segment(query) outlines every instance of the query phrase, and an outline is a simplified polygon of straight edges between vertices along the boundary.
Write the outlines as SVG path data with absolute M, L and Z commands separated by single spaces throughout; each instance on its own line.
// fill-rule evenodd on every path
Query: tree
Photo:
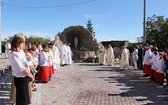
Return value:
M 92 25 L 93 25 L 90 19 L 89 19 L 86 24 L 87 28 L 92 34 L 94 36 L 95 36 L 95 32 Z
M 33 44 L 35 42 L 39 42 L 43 44 L 41 45 L 45 45 L 46 42 L 51 41 L 50 38 L 46 38 L 34 36 L 29 36 L 31 37 L 26 37 L 26 43 L 28 41 Z M 12 42 L 12 40 L 14 36 L 6 38 L 4 43 L 9 42 L 7 41 Z
M 58 32 L 56 36 L 61 36 L 61 32 Z
M 146 42 L 153 45 L 154 44 L 156 44 L 159 48 L 163 48 L 167 47 L 168 43 L 168 18 L 164 18 L 164 16 L 159 16 L 153 15 L 152 17 L 148 17 L 146 24 L 146 32 L 147 36 L 146 38 Z

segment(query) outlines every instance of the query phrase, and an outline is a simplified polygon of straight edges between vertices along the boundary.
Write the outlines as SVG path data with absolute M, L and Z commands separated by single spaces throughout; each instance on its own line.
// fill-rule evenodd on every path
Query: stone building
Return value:
M 60 39 L 65 42 L 67 43 L 71 43 L 71 46 L 70 46 L 72 49 L 75 48 L 75 37 L 77 37 L 78 41 L 77 49 L 78 47 L 78 49 L 82 49 L 82 48 L 86 50 L 94 51 L 98 49 L 97 41 L 94 37 L 89 31 L 90 30 L 88 30 L 82 26 L 78 25 L 80 26 L 72 26 L 65 28 L 63 32 L 61 34 Z
M 72 51 L 73 51 L 74 58 L 79 59 L 80 56 L 83 55 L 84 52 L 89 51 L 94 51 L 96 52 L 99 48 L 98 42 L 96 38 L 91 34 L 93 33 L 89 33 L 91 32 L 85 28 L 84 27 L 79 25 L 80 26 L 72 26 L 65 28 L 63 32 L 62 32 L 60 36 L 60 40 L 63 42 L 69 43 L 72 45 L 70 46 Z M 78 45 L 75 45 L 76 44 Z

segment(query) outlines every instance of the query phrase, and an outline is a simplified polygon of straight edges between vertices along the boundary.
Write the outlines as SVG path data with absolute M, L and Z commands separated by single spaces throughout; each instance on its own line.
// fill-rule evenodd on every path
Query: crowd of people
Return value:
M 46 83 L 52 79 L 52 76 L 57 68 L 61 66 L 63 67 L 72 64 L 72 52 L 70 47 L 70 43 L 66 44 L 64 41 L 60 47 L 59 47 L 54 43 L 48 42 L 47 41 L 45 46 L 43 46 L 39 43 L 35 42 L 35 43 L 26 42 L 25 37 L 22 35 L 15 35 L 13 39 L 11 45 L 8 41 L 5 46 L 6 48 L 5 53 L 5 57 L 9 59 L 12 70 L 12 77 L 10 97 L 11 101 L 17 105 L 31 105 L 31 103 L 32 91 L 36 91 L 35 85 L 35 81 L 41 82 L 45 82 Z M 162 50 L 157 48 L 156 44 L 154 46 L 146 44 L 145 44 L 144 48 L 141 43 L 140 45 L 135 45 L 133 52 L 130 53 L 129 49 L 125 46 L 123 46 L 123 47 L 120 60 L 120 69 L 128 69 L 131 61 L 133 65 L 135 70 L 139 69 L 143 70 L 144 75 L 142 76 L 149 77 L 153 80 L 161 85 L 165 82 L 164 79 L 166 76 L 167 88 L 168 90 L 168 56 L 166 48 Z M 102 45 L 99 51 L 99 64 L 102 65 L 106 64 L 110 66 L 112 66 L 115 60 L 114 53 L 113 49 L 111 45 L 108 45 L 107 51 Z
M 152 46 L 152 45 L 145 44 L 144 50 L 145 52 L 143 59 L 143 71 L 144 75 L 142 76 L 148 77 L 161 85 L 165 82 L 164 80 L 166 77 L 166 84 L 167 82 L 166 89 L 167 91 L 168 87 L 168 58 L 167 49 L 158 49 L 156 45 Z
M 66 44 L 67 43 L 63 43 L 59 48 L 55 43 L 47 42 L 46 41 L 46 45 L 42 47 L 41 43 L 36 42 L 33 44 L 29 42 L 26 42 L 25 37 L 22 35 L 15 35 L 12 41 L 11 46 L 9 42 L 6 44 L 7 51 L 5 53 L 5 57 L 8 58 L 12 69 L 12 79 L 11 86 L 10 99 L 14 104 L 19 105 L 31 105 L 31 99 L 33 90 L 34 91 L 36 91 L 35 85 L 35 81 L 40 82 L 46 83 L 51 80 L 52 76 L 57 68 L 61 66 L 63 67 L 71 64 L 72 62 L 72 53 L 70 47 L 70 43 Z
M 130 54 L 130 50 L 125 46 L 123 46 L 123 47 L 120 59 L 120 69 L 128 69 L 131 63 L 133 64 L 134 70 L 141 69 L 139 70 L 143 70 L 144 75 L 142 76 L 146 77 L 150 77 L 149 78 L 157 83 L 159 83 L 159 85 L 163 85 L 164 81 L 165 83 L 165 77 L 166 79 L 166 84 L 167 82 L 166 88 L 168 91 L 168 58 L 167 49 L 158 49 L 156 45 L 150 45 L 146 43 L 144 46 L 144 48 L 142 44 L 136 45 L 133 47 L 134 49 Z M 102 65 L 106 64 L 111 66 L 113 63 L 115 59 L 114 58 L 114 53 L 113 49 L 110 44 L 106 50 L 102 45 L 99 51 L 99 61 L 100 65 Z

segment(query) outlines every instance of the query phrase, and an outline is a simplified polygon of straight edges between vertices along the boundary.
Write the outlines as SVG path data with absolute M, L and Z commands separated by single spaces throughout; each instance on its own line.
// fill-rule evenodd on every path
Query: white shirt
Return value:
M 18 51 L 20 52 L 15 51 L 9 54 L 9 61 L 12 68 L 12 75 L 16 77 L 26 77 L 26 75 L 24 71 L 27 69 L 28 69 L 30 68 L 27 68 L 28 66 L 26 68 L 25 64 L 27 64 L 27 62 L 25 54 L 22 49 L 21 51 Z
M 157 70 L 157 72 L 162 73 L 164 73 L 164 70 L 166 66 L 165 67 L 165 62 L 163 58 L 162 59 L 158 59 L 156 64 Z
M 43 51 L 41 52 L 40 53 L 40 57 L 39 62 L 40 66 L 49 66 L 49 62 L 47 54 L 48 52 Z
M 150 58 L 151 60 L 150 56 L 151 58 L 151 54 L 152 54 L 150 49 L 149 49 L 147 50 L 146 51 L 144 57 L 143 64 L 150 65 L 151 61 Z

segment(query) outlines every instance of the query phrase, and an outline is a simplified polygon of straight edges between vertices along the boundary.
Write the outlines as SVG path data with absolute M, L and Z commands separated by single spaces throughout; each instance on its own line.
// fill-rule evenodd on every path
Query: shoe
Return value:
M 159 85 L 163 85 L 163 83 L 159 83 Z
M 142 77 L 149 77 L 147 76 L 149 75 L 146 74 L 142 75 Z

